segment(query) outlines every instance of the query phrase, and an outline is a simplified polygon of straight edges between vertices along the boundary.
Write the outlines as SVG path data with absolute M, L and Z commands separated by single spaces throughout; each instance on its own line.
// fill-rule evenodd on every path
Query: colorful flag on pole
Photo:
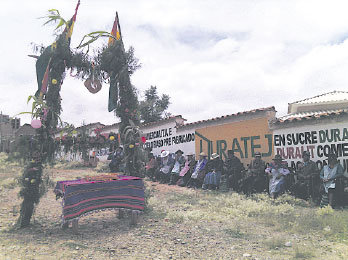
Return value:
M 117 40 L 120 40 L 121 38 L 120 28 L 119 25 L 117 12 L 115 18 L 113 25 L 113 27 L 111 33 L 110 33 L 113 37 L 109 37 L 108 46 L 109 46 L 114 43 L 115 39 L 113 38 L 114 36 Z
M 75 12 L 72 18 L 69 20 L 68 25 L 65 29 L 64 32 L 66 32 L 66 40 L 68 40 L 70 44 L 71 37 L 73 32 L 74 24 L 76 20 L 77 12 L 80 4 L 80 0 L 79 0 L 75 9 Z
M 46 94 L 48 86 L 49 74 L 49 68 L 51 60 L 51 57 L 47 65 L 45 73 L 42 80 L 41 88 L 40 93 L 40 97 L 42 97 L 44 93 L 45 94 Z

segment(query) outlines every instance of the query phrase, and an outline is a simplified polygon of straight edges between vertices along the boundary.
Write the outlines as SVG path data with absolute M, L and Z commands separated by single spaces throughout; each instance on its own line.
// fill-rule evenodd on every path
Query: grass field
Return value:
M 61 200 L 56 201 L 52 188 L 41 200 L 36 210 L 31 226 L 20 231 L 13 226 L 18 217 L 20 201 L 17 195 L 19 190 L 16 184 L 16 178 L 21 174 L 21 167 L 14 163 L 9 163 L 1 154 L 0 164 L 0 259 L 207 259 L 334 259 L 348 259 L 348 210 L 333 210 L 329 208 L 320 209 L 311 205 L 307 202 L 285 195 L 276 200 L 271 200 L 265 193 L 248 197 L 232 192 L 227 193 L 189 189 L 146 181 L 148 200 L 148 207 L 137 226 L 129 226 L 129 218 L 119 220 L 114 211 L 98 212 L 81 218 L 79 222 L 79 235 L 74 235 L 70 229 L 62 230 L 60 226 Z M 83 168 L 75 164 L 60 164 L 54 168 L 44 170 L 53 181 L 71 179 L 82 176 L 99 174 L 96 169 Z

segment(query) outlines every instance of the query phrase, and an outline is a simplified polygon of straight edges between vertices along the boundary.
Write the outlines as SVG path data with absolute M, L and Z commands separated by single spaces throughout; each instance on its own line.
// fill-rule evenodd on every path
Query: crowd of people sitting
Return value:
M 185 157 L 183 151 L 179 150 L 172 154 L 168 151 L 163 150 L 160 155 L 156 157 L 151 153 L 145 167 L 146 171 L 146 176 L 152 181 L 185 187 L 194 188 L 201 188 L 205 190 L 219 190 L 223 184 L 227 189 L 242 193 L 249 195 L 255 193 L 268 192 L 271 197 L 275 199 L 280 195 L 287 191 L 299 198 L 306 200 L 310 198 L 319 205 L 324 206 L 329 204 L 333 207 L 344 204 L 344 181 L 343 168 L 339 163 L 335 154 L 328 155 L 328 165 L 326 165 L 319 171 L 315 162 L 311 161 L 309 152 L 303 152 L 303 162 L 299 165 L 297 169 L 289 169 L 286 163 L 280 155 L 276 155 L 273 159 L 271 163 L 265 163 L 262 159 L 261 153 L 256 152 L 252 161 L 245 167 L 232 150 L 228 150 L 226 161 L 222 160 L 219 154 L 213 153 L 210 158 L 203 152 L 199 154 L 198 162 L 195 159 L 194 154 L 187 154 Z

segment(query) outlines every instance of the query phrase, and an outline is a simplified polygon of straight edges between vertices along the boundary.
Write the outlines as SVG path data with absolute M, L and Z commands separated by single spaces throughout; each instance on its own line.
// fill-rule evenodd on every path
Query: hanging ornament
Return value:
M 135 145 L 131 144 L 130 143 L 129 148 L 133 149 L 131 148 L 134 148 L 134 146 Z
M 41 121 L 37 119 L 33 119 L 31 122 L 31 126 L 35 129 L 37 129 L 41 127 L 42 126 L 42 122 Z
M 126 107 L 125 112 L 128 113 L 129 111 L 128 107 L 127 109 Z
M 57 84 L 57 80 L 56 79 L 52 79 L 52 84 L 55 85 Z
M 112 141 L 116 139 L 115 138 L 114 136 L 110 136 L 110 138 L 108 138 Z
M 141 138 L 142 143 L 146 143 L 146 137 L 144 136 L 142 137 Z

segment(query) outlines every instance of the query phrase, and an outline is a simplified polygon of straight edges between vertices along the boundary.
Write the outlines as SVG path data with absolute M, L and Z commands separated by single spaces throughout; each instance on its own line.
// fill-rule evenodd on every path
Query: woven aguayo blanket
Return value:
M 136 177 L 119 175 L 114 178 L 107 178 L 111 175 L 105 175 L 105 178 L 89 178 L 67 181 L 58 181 L 54 190 L 57 197 L 63 197 L 63 222 L 68 221 L 79 217 L 92 211 L 114 208 L 120 208 L 136 210 L 144 210 L 144 188 L 143 179 Z

